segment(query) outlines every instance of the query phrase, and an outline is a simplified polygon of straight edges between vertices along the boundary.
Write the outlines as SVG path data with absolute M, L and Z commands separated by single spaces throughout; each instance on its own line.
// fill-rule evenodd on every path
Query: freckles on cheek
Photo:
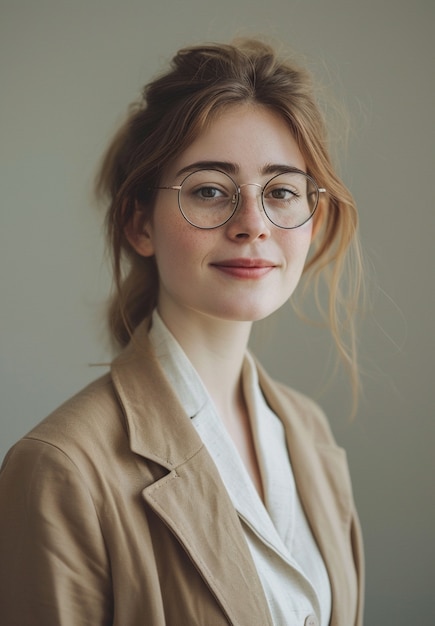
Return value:
M 173 230 L 171 238 L 170 246 L 174 249 L 186 259 L 186 262 L 201 262 L 206 257 L 208 252 L 213 248 L 213 244 L 210 242 L 209 231 L 201 230 L 194 227 L 186 223 L 186 227 L 177 228 Z
M 198 263 L 201 258 L 201 250 L 196 232 L 186 222 L 186 227 L 177 220 L 168 225 L 157 234 L 156 245 L 156 259 L 160 271 L 170 272 L 174 275 L 179 275 L 190 265 Z
M 301 257 L 307 254 L 311 244 L 311 234 L 312 230 L 309 224 L 299 227 L 298 229 L 286 231 L 284 234 L 285 238 L 283 239 L 281 244 L 283 249 L 287 252 L 288 256 L 293 257 L 291 258 Z

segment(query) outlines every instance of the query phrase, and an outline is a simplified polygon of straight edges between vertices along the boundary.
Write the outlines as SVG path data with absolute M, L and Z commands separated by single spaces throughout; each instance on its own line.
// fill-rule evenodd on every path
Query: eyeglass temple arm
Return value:
M 170 186 L 161 186 L 149 188 L 152 189 L 170 189 L 180 191 L 181 189 L 181 185 L 174 185 Z

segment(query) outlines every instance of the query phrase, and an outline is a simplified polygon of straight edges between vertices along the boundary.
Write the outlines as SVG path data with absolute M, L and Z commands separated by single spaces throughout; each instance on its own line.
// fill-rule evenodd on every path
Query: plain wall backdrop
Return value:
M 88 365 L 110 358 L 104 336 L 103 305 L 110 283 L 103 243 L 103 216 L 92 203 L 92 176 L 105 145 L 144 83 L 157 73 L 180 46 L 212 40 L 227 41 L 237 34 L 264 34 L 292 49 L 348 110 L 351 128 L 347 151 L 341 153 L 340 168 L 360 207 L 362 240 L 371 274 L 371 306 L 361 324 L 361 350 L 365 390 L 355 421 L 348 420 L 349 400 L 346 376 L 340 373 L 327 384 L 331 368 L 331 344 L 326 331 L 300 321 L 287 306 L 263 326 L 253 337 L 252 348 L 274 376 L 314 397 L 326 410 L 339 443 L 347 449 L 365 540 L 367 568 L 366 625 L 431 626 L 435 623 L 435 527 L 433 371 L 434 341 L 433 257 L 434 223 L 434 7 L 433 0 L 301 0 L 185 1 L 109 0 L 1 0 L 0 5 L 0 179 L 1 370 L 0 458 L 12 443 L 75 391 L 104 371 Z

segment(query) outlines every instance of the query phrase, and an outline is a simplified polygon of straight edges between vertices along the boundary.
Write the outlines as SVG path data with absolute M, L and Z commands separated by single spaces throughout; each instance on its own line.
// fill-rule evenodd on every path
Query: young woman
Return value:
M 355 358 L 338 335 L 339 280 L 348 251 L 356 245 L 356 213 L 352 198 L 334 171 L 327 151 L 324 126 L 306 72 L 277 57 L 271 48 L 255 40 L 226 45 L 209 45 L 180 50 L 167 73 L 150 83 L 105 155 L 97 185 L 108 199 L 107 225 L 113 254 L 116 291 L 108 313 L 113 340 L 123 349 L 111 365 L 111 371 L 64 404 L 11 449 L 0 473 L 0 622 L 5 625 L 84 626 L 171 626 L 236 624 L 242 626 L 361 626 L 362 622 L 363 561 L 360 534 L 344 453 L 336 446 L 323 413 L 310 399 L 270 379 L 246 348 L 252 324 L 274 312 L 291 297 L 304 271 L 330 269 L 330 322 L 341 352 L 353 364 Z

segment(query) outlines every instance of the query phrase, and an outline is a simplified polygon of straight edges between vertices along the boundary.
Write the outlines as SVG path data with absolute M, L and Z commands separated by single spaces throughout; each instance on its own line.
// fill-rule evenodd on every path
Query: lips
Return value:
M 259 278 L 265 275 L 271 271 L 276 267 L 275 263 L 269 260 L 260 258 L 237 258 L 233 259 L 227 259 L 210 264 L 211 266 L 222 272 L 235 277 L 242 278 Z

